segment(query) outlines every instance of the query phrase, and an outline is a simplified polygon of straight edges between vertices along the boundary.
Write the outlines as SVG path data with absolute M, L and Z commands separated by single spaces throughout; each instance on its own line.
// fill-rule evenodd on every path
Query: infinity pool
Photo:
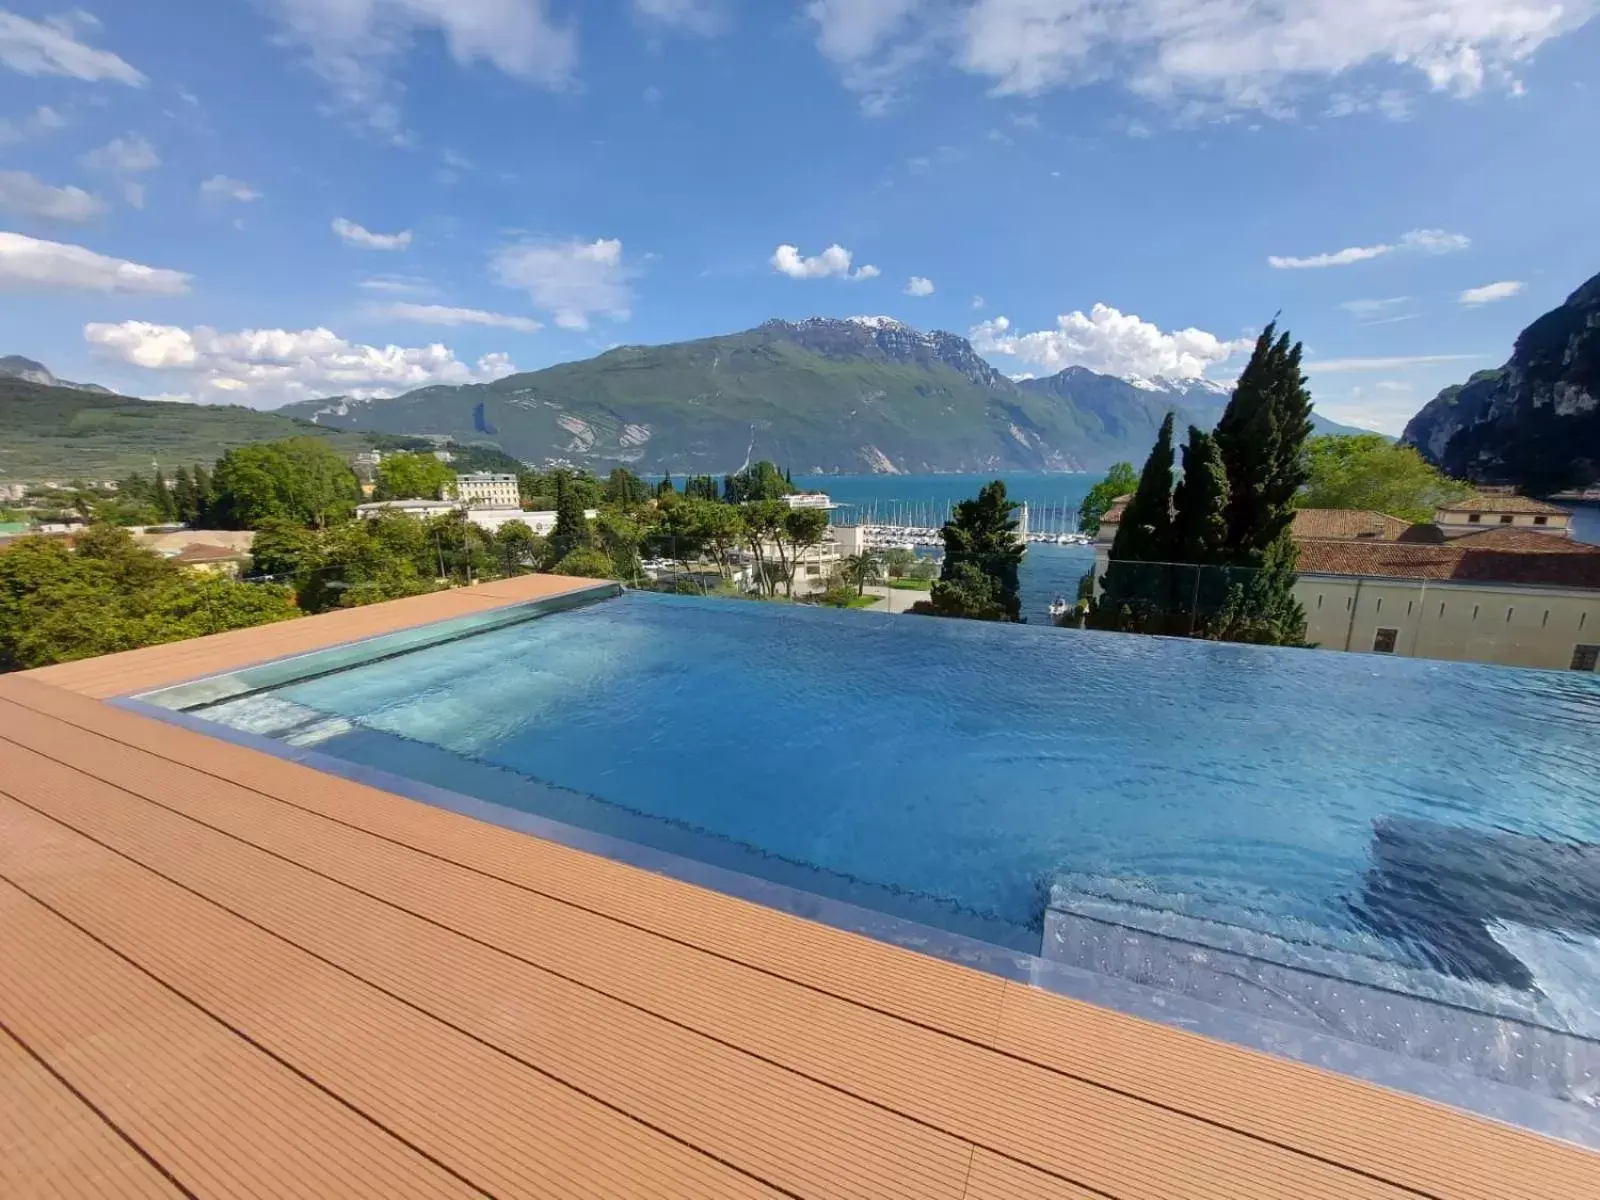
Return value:
M 1422 999 L 1589 1039 L 1600 1027 L 1600 682 L 1595 676 L 906 618 L 635 593 L 211 705 L 193 715 L 293 742 L 332 756 L 1029 953 L 1106 958 L 1106 931 L 1176 963 L 1198 947 L 1240 962 Z

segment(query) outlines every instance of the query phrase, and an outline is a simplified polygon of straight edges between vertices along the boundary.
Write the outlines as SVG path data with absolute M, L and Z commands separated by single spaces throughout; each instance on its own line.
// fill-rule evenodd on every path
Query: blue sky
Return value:
M 881 314 L 966 334 L 1007 373 L 1046 374 L 1075 363 L 1116 374 L 1229 377 L 1242 365 L 1241 342 L 1275 313 L 1306 342 L 1314 395 L 1325 414 L 1393 432 L 1441 386 L 1503 361 L 1517 332 L 1599 269 L 1600 0 L 998 0 L 130 0 L 89 0 L 89 10 L 0 0 L 0 348 L 135 394 L 270 406 L 297 398 L 479 380 L 597 353 L 614 344 L 670 341 L 742 329 L 774 316 Z

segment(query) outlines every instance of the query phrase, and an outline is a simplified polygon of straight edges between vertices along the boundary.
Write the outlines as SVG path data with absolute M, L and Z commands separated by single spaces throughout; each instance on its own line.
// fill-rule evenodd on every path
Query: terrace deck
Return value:
M 942 1198 L 1506 1200 L 1600 1197 L 1600 1155 L 1393 1092 L 1049 994 L 406 799 L 107 705 L 101 699 L 565 590 L 575 583 L 536 576 L 0 678 L 0 1196 L 446 1196 Z

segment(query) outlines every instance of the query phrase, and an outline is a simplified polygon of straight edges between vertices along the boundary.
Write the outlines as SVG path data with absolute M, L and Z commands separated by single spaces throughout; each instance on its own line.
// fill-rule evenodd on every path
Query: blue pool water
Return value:
M 636 593 L 222 704 L 203 716 L 247 728 L 316 727 L 318 751 L 1037 953 L 1050 910 L 1172 936 L 1597 1037 L 1600 1029 L 1600 682 L 1595 676 L 967 623 Z

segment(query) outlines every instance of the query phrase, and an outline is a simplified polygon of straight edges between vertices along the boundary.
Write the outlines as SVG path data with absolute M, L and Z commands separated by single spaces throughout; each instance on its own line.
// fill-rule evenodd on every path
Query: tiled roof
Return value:
M 1541 553 L 1596 553 L 1596 548 L 1586 543 L 1572 540 L 1562 532 L 1540 532 L 1527 527 L 1495 526 L 1455 539 L 1456 544 L 1476 550 L 1487 549 Z
M 1299 569 L 1301 573 L 1467 582 L 1502 583 L 1600 589 L 1600 549 L 1558 540 L 1548 535 L 1529 535 L 1549 538 L 1551 546 L 1534 549 L 1483 544 L 1473 537 L 1441 545 L 1369 541 L 1308 540 L 1299 542 Z
M 1110 508 L 1102 515 L 1101 524 L 1112 524 L 1119 523 L 1123 516 L 1127 506 L 1133 497 L 1129 494 L 1115 498 Z
M 1336 508 L 1330 509 L 1306 508 L 1295 511 L 1292 533 L 1296 539 L 1308 538 L 1350 540 L 1356 539 L 1397 540 L 1410 528 L 1411 522 L 1378 511 Z
M 1440 506 L 1438 511 L 1452 513 L 1523 514 L 1542 515 L 1570 515 L 1570 510 L 1547 502 L 1514 494 L 1478 494 L 1450 504 Z

